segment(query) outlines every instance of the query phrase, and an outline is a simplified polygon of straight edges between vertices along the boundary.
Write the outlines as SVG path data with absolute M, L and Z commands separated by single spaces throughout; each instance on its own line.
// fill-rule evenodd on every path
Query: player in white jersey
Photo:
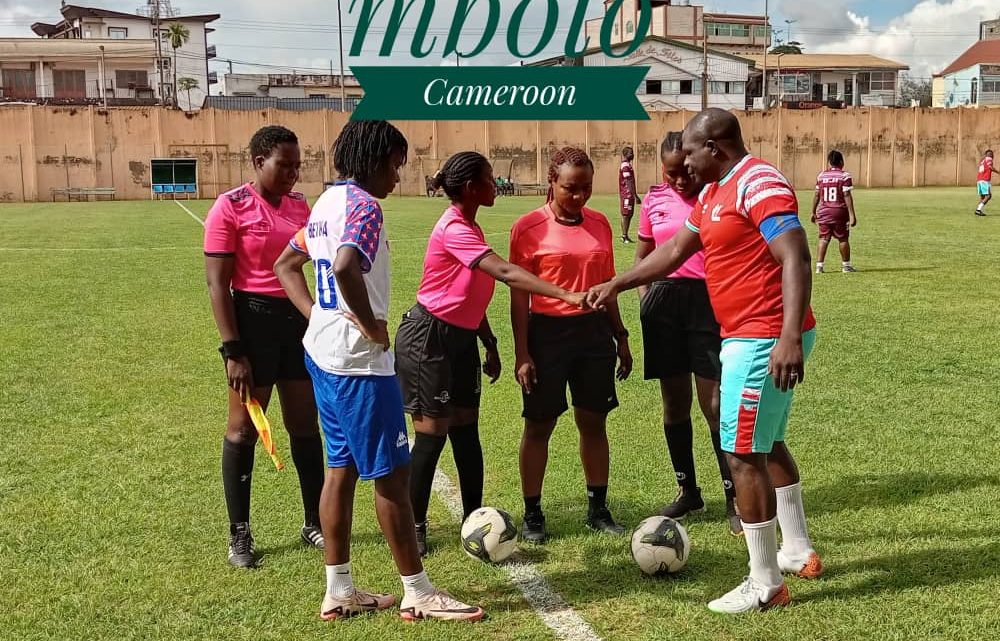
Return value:
M 350 562 L 350 538 L 356 481 L 374 479 L 378 519 L 405 587 L 399 614 L 406 620 L 433 618 L 453 620 L 480 620 L 484 614 L 482 608 L 466 605 L 430 584 L 418 554 L 408 486 L 410 455 L 401 393 L 394 366 L 387 328 L 390 289 L 389 248 L 379 199 L 387 196 L 399 181 L 399 169 L 405 162 L 409 145 L 401 132 L 385 121 L 349 121 L 334 144 L 334 163 L 341 179 L 317 200 L 308 222 L 275 264 L 275 270 L 290 299 L 310 321 L 303 341 L 326 444 L 328 469 L 320 505 L 320 518 L 324 537 L 327 587 L 319 616 L 326 621 L 391 607 L 396 603 L 394 595 L 369 593 L 354 588 Z M 316 301 L 312 298 L 301 268 L 312 259 L 316 278 Z

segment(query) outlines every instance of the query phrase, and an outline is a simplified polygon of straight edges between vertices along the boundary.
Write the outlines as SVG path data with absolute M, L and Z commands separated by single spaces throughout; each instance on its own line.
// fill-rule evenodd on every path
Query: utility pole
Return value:
M 762 107 L 765 112 L 768 108 L 768 89 L 767 66 L 767 54 L 770 46 L 771 34 L 768 6 L 768 0 L 765 0 L 765 43 L 763 60 L 762 81 Z
M 105 48 L 103 44 L 99 46 L 100 54 L 99 83 L 100 85 L 99 89 L 102 100 L 103 109 L 108 109 L 107 97 L 106 82 Z
M 708 34 L 703 21 L 703 65 L 701 95 L 702 93 L 702 111 L 708 109 L 709 102 L 708 85 L 708 80 L 709 76 L 708 71 Z
M 338 28 L 340 67 L 340 82 L 341 104 L 341 111 L 346 113 L 346 91 L 345 84 L 344 61 L 343 33 L 342 26 L 342 17 L 341 0 L 337 0 L 338 22 Z
M 160 6 L 159 1 L 154 1 L 149 3 L 150 15 L 152 26 L 153 37 L 155 42 L 156 58 L 156 63 L 159 81 L 159 85 L 157 93 L 160 99 L 160 105 L 165 104 L 164 87 L 164 75 L 162 51 L 162 40 L 160 32 Z

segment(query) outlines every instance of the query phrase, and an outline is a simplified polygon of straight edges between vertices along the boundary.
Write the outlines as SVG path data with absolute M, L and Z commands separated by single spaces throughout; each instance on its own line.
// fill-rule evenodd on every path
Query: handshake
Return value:
M 618 289 L 614 280 L 595 286 L 584 292 L 568 293 L 563 299 L 565 303 L 585 309 L 604 310 L 608 302 L 615 300 L 618 294 Z

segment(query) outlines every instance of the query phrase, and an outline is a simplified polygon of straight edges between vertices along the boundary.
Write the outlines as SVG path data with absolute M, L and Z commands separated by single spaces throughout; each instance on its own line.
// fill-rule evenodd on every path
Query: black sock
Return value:
M 588 510 L 591 515 L 602 509 L 606 508 L 606 502 L 608 486 L 595 486 L 587 485 L 588 504 Z
M 309 436 L 290 436 L 290 443 L 291 454 L 298 475 L 304 511 L 304 523 L 308 526 L 319 526 L 319 504 L 325 476 L 323 446 L 322 438 L 316 434 Z
M 254 444 L 235 444 L 224 438 L 222 453 L 222 472 L 225 498 L 230 524 L 249 522 L 252 473 L 254 462 Z
M 483 453 L 478 428 L 478 421 L 464 426 L 452 426 L 449 431 L 449 437 L 457 470 L 463 505 L 463 521 L 474 511 L 482 507 L 484 479 L 484 468 Z
M 735 490 L 730 469 L 727 461 L 726 454 L 721 447 L 721 438 L 719 430 L 710 430 L 711 436 L 715 453 L 717 458 L 719 468 L 723 483 L 725 496 L 727 501 L 735 500 Z
M 410 495 L 415 523 L 422 523 L 426 521 L 427 513 L 434 476 L 439 458 L 448 437 L 430 435 L 417 432 L 411 455 L 410 482 Z
M 671 424 L 664 424 L 664 430 L 670 456 L 678 485 L 687 490 L 695 490 L 697 486 L 695 467 L 693 453 L 693 434 L 692 423 L 690 418 L 682 422 Z
M 538 496 L 524 497 L 525 513 L 541 513 L 541 495 Z

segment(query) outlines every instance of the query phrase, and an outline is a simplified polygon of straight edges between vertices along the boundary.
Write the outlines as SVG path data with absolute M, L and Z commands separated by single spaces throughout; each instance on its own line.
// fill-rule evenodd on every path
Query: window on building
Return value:
M 122 39 L 127 39 L 128 35 L 128 31 L 127 28 L 117 27 L 108 27 L 108 37 L 115 40 Z
M 161 69 L 165 71 L 169 71 L 171 67 L 171 62 L 170 58 L 165 57 L 158 59 L 157 70 Z
M 1000 76 L 984 76 L 982 79 L 982 93 L 1000 93 Z
M 754 28 L 754 33 L 755 37 L 761 38 L 765 38 L 770 36 L 770 30 L 768 26 L 762 25 L 756 25 Z
M 661 83 L 662 89 L 661 93 L 665 95 L 678 95 L 680 92 L 680 81 L 662 81 Z
M 721 23 L 705 22 L 705 29 L 709 36 L 730 36 L 730 25 L 727 23 Z
M 810 74 L 802 74 L 794 73 L 792 74 L 785 74 L 776 77 L 776 83 L 778 91 L 781 95 L 811 95 L 812 91 L 812 80 Z
M 746 94 L 746 83 L 741 81 L 740 82 L 734 81 L 727 82 L 725 81 L 709 81 L 709 93 L 714 94 Z
M 869 85 L 870 91 L 895 91 L 896 87 L 896 72 L 873 72 L 870 74 Z
M 750 29 L 749 25 L 743 24 L 732 24 L 730 26 L 731 36 L 736 37 L 741 37 L 745 38 L 749 37 L 750 33 Z
M 650 94 L 659 95 L 663 93 L 663 85 L 662 81 L 658 80 L 647 80 L 645 84 L 646 94 Z
M 971 104 L 978 104 L 978 78 L 973 78 L 971 82 Z
M 634 25 L 633 23 L 630 19 L 626 24 L 626 34 L 632 34 L 634 31 Z
M 701 80 L 681 80 L 679 83 L 679 94 L 684 95 L 693 95 L 701 93 Z
M 35 74 L 33 69 L 8 69 L 4 68 L 0 77 L 0 82 L 2 82 L 2 96 L 9 98 L 33 98 L 37 97 L 37 92 L 35 80 Z
M 144 88 L 149 87 L 148 71 L 144 70 L 116 70 L 116 83 L 119 88 Z
M 839 87 L 838 83 L 834 82 L 835 83 L 828 83 L 827 88 L 827 99 L 833 100 L 838 98 L 839 92 Z
M 53 72 L 54 97 L 59 98 L 86 98 L 86 75 L 84 70 L 69 70 L 55 69 Z

